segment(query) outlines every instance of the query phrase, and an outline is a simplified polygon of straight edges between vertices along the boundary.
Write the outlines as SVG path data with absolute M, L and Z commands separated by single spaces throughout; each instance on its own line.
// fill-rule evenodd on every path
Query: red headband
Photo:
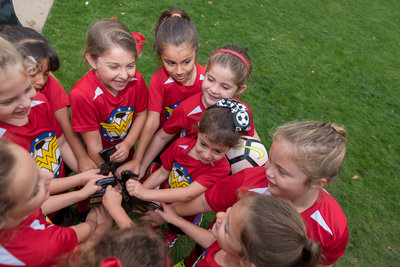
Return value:
M 241 59 L 245 64 L 246 65 L 249 72 L 250 74 L 250 68 L 249 64 L 245 58 L 239 53 L 233 50 L 227 49 L 221 49 L 219 50 L 218 50 L 211 54 L 211 56 L 217 53 L 224 52 L 230 53 L 235 55 Z
M 134 32 L 132 33 L 131 33 L 136 42 L 138 49 L 138 54 L 140 54 L 142 50 L 143 46 L 143 42 L 147 41 L 146 40 L 144 36 L 143 37 L 142 33 L 138 32 Z M 112 19 L 110 20 L 119 21 L 114 17 L 113 17 L 109 19 Z

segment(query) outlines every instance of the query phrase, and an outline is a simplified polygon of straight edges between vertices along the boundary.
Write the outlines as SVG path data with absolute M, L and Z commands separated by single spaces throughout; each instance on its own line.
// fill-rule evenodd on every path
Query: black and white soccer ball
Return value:
M 254 137 L 246 136 L 241 136 L 241 142 L 235 147 L 230 149 L 226 154 L 226 156 L 230 164 L 231 168 L 231 173 L 233 174 L 238 172 L 246 168 L 262 166 L 267 162 L 268 158 L 268 154 L 266 149 L 262 143 Z

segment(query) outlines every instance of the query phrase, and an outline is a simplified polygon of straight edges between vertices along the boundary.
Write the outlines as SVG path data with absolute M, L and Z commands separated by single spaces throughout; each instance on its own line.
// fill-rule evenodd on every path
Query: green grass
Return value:
M 400 47 L 400 4 L 397 0 L 319 1 L 315 0 L 303 1 L 234 0 L 230 1 L 171 1 L 120 1 L 92 0 L 87 7 L 83 1 L 55 1 L 43 32 L 62 58 L 63 68 L 55 74 L 67 92 L 86 71 L 82 56 L 86 32 L 90 24 L 96 19 L 115 16 L 132 30 L 142 32 L 147 39 L 138 67 L 148 84 L 152 74 L 158 67 L 156 58 L 151 48 L 156 20 L 163 10 L 175 5 L 185 9 L 190 15 L 199 33 L 201 44 L 197 62 L 205 64 L 207 57 L 217 46 L 232 43 L 244 46 L 252 57 L 254 69 L 247 89 L 242 98 L 252 109 L 256 128 L 266 146 L 271 144 L 269 130 L 286 122 L 296 120 L 321 120 L 335 122 L 346 127 L 348 134 L 348 152 L 341 175 L 328 189 L 341 205 L 348 219 L 350 239 L 345 255 L 337 262 L 336 266 L 396 266 L 400 261 L 400 196 L 399 192 L 400 152 L 400 89 Z M 172 254 L 175 259 L 184 256 L 176 250 Z M 191 243 L 185 239 L 179 246 L 188 247 Z M 360 179 L 351 179 L 356 173 Z

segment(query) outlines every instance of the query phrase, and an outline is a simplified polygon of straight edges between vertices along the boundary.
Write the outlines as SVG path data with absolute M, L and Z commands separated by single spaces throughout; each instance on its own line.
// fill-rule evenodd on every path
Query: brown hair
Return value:
M 289 142 L 295 146 L 295 152 L 292 156 L 292 158 L 299 168 L 307 175 L 308 179 L 307 183 L 310 183 L 321 178 L 326 178 L 328 182 L 334 179 L 340 172 L 346 152 L 346 131 L 341 127 L 333 123 L 320 122 L 316 121 L 305 121 L 303 122 L 295 122 L 284 125 L 277 128 L 273 136 L 275 140 L 283 140 Z
M 100 19 L 91 25 L 88 31 L 87 38 L 87 42 L 84 54 L 88 54 L 95 60 L 114 47 L 120 47 L 126 51 L 133 53 L 137 61 L 138 58 L 138 50 L 136 42 L 129 29 L 125 25 L 120 22 L 116 20 L 108 19 Z
M 316 266 L 321 255 L 321 250 L 319 245 L 307 237 L 306 229 L 302 218 L 292 206 L 280 199 L 263 195 L 253 194 L 249 194 L 240 200 L 240 205 L 244 208 L 245 212 L 241 224 L 242 230 L 240 235 L 242 248 L 240 255 L 243 263 L 252 264 L 256 266 Z
M 1 76 L 7 75 L 9 70 L 12 66 L 16 66 L 20 67 L 23 74 L 27 76 L 26 71 L 24 67 L 22 56 L 20 54 L 12 44 L 8 41 L 1 37 L 0 38 L 0 70 Z
M 218 64 L 222 66 L 222 67 L 230 69 L 233 73 L 235 77 L 235 82 L 238 87 L 239 88 L 246 84 L 251 72 L 252 64 L 249 56 L 246 51 L 242 48 L 234 45 L 227 45 L 218 48 L 212 53 L 208 60 L 206 68 L 206 73 L 213 65 Z M 225 52 L 226 51 L 217 52 L 220 50 L 231 50 L 241 55 L 242 59 L 233 53 Z M 247 61 L 247 65 L 243 60 Z
M 244 131 L 237 131 L 233 130 L 233 123 L 231 117 L 231 112 L 229 108 L 217 107 L 213 107 L 206 110 L 203 114 L 200 120 L 198 129 L 199 133 L 206 134 L 208 139 L 213 143 L 225 145 L 231 147 L 235 146 L 240 142 L 240 137 L 244 135 Z
M 9 189 L 11 181 L 10 174 L 13 169 L 15 165 L 16 158 L 11 151 L 13 151 L 10 143 L 1 138 L 0 139 L 0 222 L 2 222 L 8 217 L 8 213 L 11 208 L 15 203 L 15 202 L 9 194 Z M 1 42 L 0 43 L 2 46 Z
M 179 46 L 185 43 L 189 44 L 193 50 L 197 53 L 199 46 L 198 33 L 189 16 L 185 11 L 177 7 L 173 7 L 169 9 L 162 12 L 157 22 L 155 30 L 155 39 L 153 47 L 156 53 L 161 57 L 166 46 L 170 45 Z
M 45 38 L 38 32 L 31 28 L 20 26 L 7 26 L 2 28 L 1 29 L 0 36 L 4 37 L 7 40 L 14 44 L 17 49 L 21 54 L 23 56 L 25 65 L 27 68 L 28 72 L 32 71 L 36 71 L 41 68 L 41 59 L 48 59 L 48 67 L 49 71 L 54 71 L 58 70 L 60 66 L 60 62 L 59 58 L 57 54 L 53 49 Z
M 146 266 L 163 267 L 167 266 L 167 250 L 160 236 L 155 232 L 148 228 L 142 227 L 130 227 L 122 229 L 113 230 L 104 235 L 99 242 L 94 246 L 81 251 L 76 252 L 70 255 L 64 267 L 67 266 L 79 266 L 83 267 L 92 266 L 98 266 L 106 258 L 114 257 L 119 259 L 123 267 L 124 266 Z

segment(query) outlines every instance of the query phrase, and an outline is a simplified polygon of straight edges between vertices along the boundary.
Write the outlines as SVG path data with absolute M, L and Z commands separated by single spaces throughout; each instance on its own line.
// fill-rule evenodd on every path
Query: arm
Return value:
M 64 107 L 54 112 L 56 118 L 62 129 L 66 139 L 72 150 L 78 162 L 78 168 L 79 172 L 87 170 L 96 168 L 96 164 L 91 160 L 86 151 L 80 139 L 79 134 L 72 131 L 72 129 L 68 107 Z
M 138 198 L 143 200 L 152 201 L 162 201 L 172 203 L 170 202 L 188 201 L 199 195 L 207 190 L 207 188 L 203 186 L 199 183 L 195 181 L 188 186 L 184 188 L 172 188 L 156 190 L 154 189 L 145 189 L 141 183 L 137 181 L 130 179 L 126 184 L 127 189 L 130 195 Z
M 68 192 L 68 193 L 54 195 L 49 197 L 41 206 L 42 209 L 45 214 L 49 214 L 56 211 L 68 206 L 75 204 L 79 201 L 87 199 L 88 197 L 101 189 L 102 188 L 94 183 L 99 179 L 94 178 L 89 181 L 83 188 L 77 191 Z
M 85 241 L 83 245 L 90 248 L 97 244 L 102 237 L 106 233 L 112 228 L 113 222 L 111 217 L 102 205 L 98 208 L 94 208 L 96 213 L 96 227 L 92 235 L 90 235 L 89 239 Z
M 155 135 L 150 144 L 143 158 L 142 163 L 140 169 L 140 173 L 139 178 L 143 177 L 144 174 L 147 168 L 154 159 L 162 149 L 175 135 L 176 134 L 170 134 L 166 133 L 163 129 L 160 129 Z
M 117 169 L 117 175 L 120 176 L 122 171 L 126 170 L 130 170 L 134 173 L 138 174 L 140 170 L 140 165 L 143 159 L 144 154 L 156 131 L 159 125 L 160 117 L 160 113 L 153 111 L 148 111 L 147 118 L 140 136 L 139 141 L 132 159 Z
M 93 161 L 99 166 L 104 163 L 103 159 L 98 155 L 98 151 L 99 153 L 103 148 L 102 144 L 101 137 L 98 131 L 96 130 L 97 131 L 93 131 L 83 132 L 81 134 L 83 139 L 86 144 L 87 148 L 88 154 Z
M 211 212 L 213 211 L 206 201 L 204 192 L 202 194 L 193 199 L 188 202 L 184 203 L 183 202 L 175 203 L 173 205 L 175 210 L 178 215 L 183 216 L 190 216 L 200 214 L 200 213 Z
M 164 212 L 160 210 L 156 210 L 155 212 L 162 216 L 164 220 L 178 227 L 183 231 L 197 243 L 204 248 L 208 247 L 215 242 L 216 239 L 212 233 L 206 229 L 200 227 L 196 225 L 177 215 L 174 210 L 172 206 L 162 203 L 162 205 Z
M 163 168 L 165 167 L 162 166 L 154 172 L 143 184 L 143 187 L 147 189 L 151 189 L 156 187 L 159 185 L 168 178 L 169 174 L 169 171 Z
M 78 242 L 81 243 L 85 241 L 94 231 L 96 227 L 96 213 L 95 209 L 91 209 L 87 217 L 85 222 L 69 227 L 71 228 L 75 231 L 78 239 Z
M 85 185 L 90 179 L 95 178 L 96 180 L 108 177 L 109 176 L 104 176 L 100 174 L 99 173 L 99 169 L 92 169 L 69 177 L 53 179 L 51 182 L 50 187 L 50 194 L 52 195 L 63 192 L 71 188 L 82 185 Z
M 57 142 L 58 142 L 61 154 L 62 157 L 65 163 L 69 166 L 72 171 L 77 172 L 78 172 L 78 164 L 74 154 L 73 153 L 68 143 L 65 139 L 64 134 L 57 138 Z
M 120 193 L 115 189 L 109 185 L 106 189 L 106 193 L 104 195 L 102 200 L 103 204 L 120 229 L 129 227 L 134 226 L 134 223 L 122 207 L 121 205 L 122 197 Z
M 111 161 L 120 162 L 124 161 L 129 155 L 130 149 L 133 147 L 137 140 L 143 128 L 143 126 L 146 120 L 147 114 L 147 110 L 146 110 L 137 114 L 133 124 L 132 125 L 128 134 L 124 140 L 120 143 L 116 145 L 117 151 L 111 155 L 110 159 Z

